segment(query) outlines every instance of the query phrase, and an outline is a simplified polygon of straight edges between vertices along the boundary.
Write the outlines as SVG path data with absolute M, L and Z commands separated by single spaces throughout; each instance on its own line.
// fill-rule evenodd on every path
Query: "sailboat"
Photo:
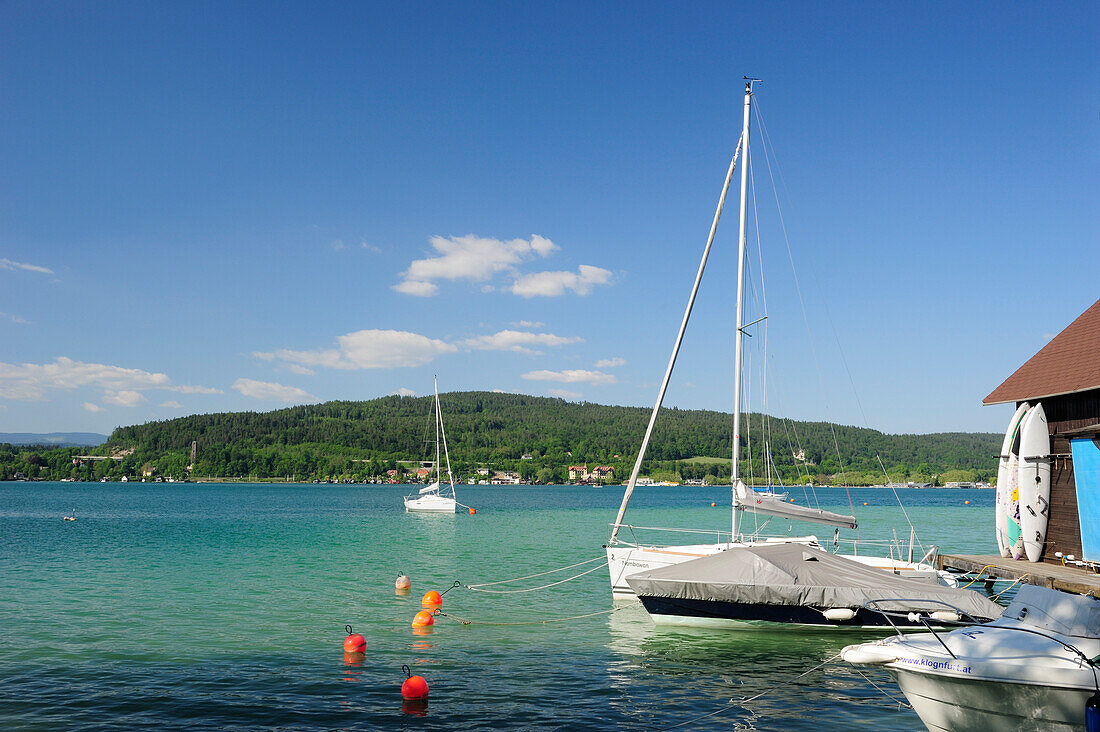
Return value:
M 705 561 L 714 555 L 740 550 L 779 547 L 776 551 L 783 554 L 783 545 L 797 545 L 805 549 L 810 561 L 817 561 L 818 552 L 857 566 L 852 569 L 872 568 L 900 577 L 919 579 L 929 584 L 950 584 L 930 562 L 937 550 L 935 546 L 918 561 L 913 561 L 913 543 L 911 539 L 908 559 L 857 555 L 828 555 L 815 536 L 773 537 L 742 536 L 740 523 L 743 516 L 770 517 L 808 522 L 832 527 L 838 536 L 840 528 L 856 529 L 856 517 L 785 502 L 774 494 L 752 491 L 741 478 L 739 452 L 741 429 L 744 310 L 746 202 L 748 165 L 750 108 L 755 80 L 746 77 L 742 133 L 730 164 L 691 293 L 656 401 L 606 547 L 613 598 L 622 599 L 637 596 L 650 608 L 647 598 L 640 595 L 633 578 L 671 567 Z M 700 530 L 689 530 L 700 539 L 709 535 L 718 540 L 674 545 L 645 544 L 636 538 L 636 530 L 653 527 L 636 527 L 623 522 L 673 369 L 699 287 L 728 191 L 739 157 L 743 159 L 741 177 L 734 369 L 732 471 L 732 525 L 729 533 Z M 702 618 L 709 610 L 697 612 L 664 604 L 660 617 L 651 612 L 655 620 L 677 622 Z M 824 608 L 838 610 L 830 622 L 863 622 L 851 608 Z M 997 607 L 984 606 L 985 616 L 996 617 Z M 880 575 L 873 573 L 861 581 L 872 581 Z M 880 578 L 887 580 L 890 576 L 882 573 Z M 624 538 L 623 528 L 632 539 Z M 875 597 L 890 596 L 889 591 Z
M 415 493 L 404 498 L 405 512 L 448 513 L 455 514 L 457 502 L 438 393 L 438 381 L 436 377 L 434 385 L 435 430 L 436 434 L 434 467 L 435 471 L 435 480 Z M 446 462 L 446 469 L 449 491 L 442 485 L 442 465 L 440 448 L 441 442 L 443 447 L 442 456 Z

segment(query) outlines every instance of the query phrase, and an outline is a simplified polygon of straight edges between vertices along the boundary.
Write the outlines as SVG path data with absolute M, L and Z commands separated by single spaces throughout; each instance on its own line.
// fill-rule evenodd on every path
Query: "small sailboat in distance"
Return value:
M 65 516 L 63 517 L 63 521 L 76 521 L 75 508 L 72 511 L 71 515 Z
M 435 481 L 419 489 L 418 493 L 403 498 L 406 512 L 447 513 L 455 514 L 457 502 L 449 457 L 438 392 L 438 381 L 436 377 L 434 398 L 436 439 L 435 444 Z M 446 495 L 442 483 L 442 467 L 440 451 L 441 440 L 443 448 L 443 457 L 446 462 L 449 490 L 450 496 Z

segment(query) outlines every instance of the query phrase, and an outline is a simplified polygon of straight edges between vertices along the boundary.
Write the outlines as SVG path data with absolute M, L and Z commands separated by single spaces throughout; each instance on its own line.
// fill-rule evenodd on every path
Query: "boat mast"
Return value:
M 440 423 L 441 419 L 438 392 L 438 381 L 437 376 L 433 376 L 434 390 L 435 414 L 435 430 L 436 434 L 435 443 L 436 483 L 441 484 L 441 474 L 440 453 L 439 449 L 440 441 Z
M 741 185 L 739 219 L 738 272 L 736 305 L 733 424 L 734 436 L 732 450 L 731 483 L 732 499 L 732 531 L 731 540 L 736 540 L 738 534 L 740 505 L 738 495 L 740 442 L 741 438 L 741 413 L 743 317 L 744 273 L 746 242 L 746 212 L 750 108 L 753 83 L 760 80 L 745 77 L 745 88 L 743 126 L 741 138 L 743 159 L 741 170 Z

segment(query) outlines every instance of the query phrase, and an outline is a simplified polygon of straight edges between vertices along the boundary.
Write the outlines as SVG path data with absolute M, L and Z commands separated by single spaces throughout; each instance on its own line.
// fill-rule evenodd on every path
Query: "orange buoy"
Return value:
M 348 634 L 344 642 L 344 653 L 361 653 L 365 652 L 366 641 L 364 635 L 352 632 L 352 627 L 349 625 L 345 627 Z
M 869 504 L 866 502 L 864 502 L 863 505 L 866 506 Z
M 965 506 L 966 505 L 969 505 L 970 501 L 968 500 L 964 501 Z
M 402 697 L 406 700 L 422 700 L 427 699 L 429 691 L 428 685 L 425 679 L 419 675 L 413 676 L 408 666 L 406 665 L 401 668 L 407 673 L 407 679 L 403 682 L 401 690 Z
M 411 581 L 409 577 L 401 573 L 396 580 L 395 585 L 396 590 L 409 590 L 411 587 Z
M 412 623 L 412 627 L 417 628 L 421 628 L 434 625 L 434 617 L 428 610 L 420 610 L 414 617 Z
M 711 507 L 716 507 L 716 502 L 712 502 L 711 505 Z
M 469 508 L 469 513 L 470 515 L 474 515 L 476 514 L 476 510 L 472 507 Z
M 437 607 L 442 605 L 442 598 L 439 592 L 432 590 L 425 594 L 422 599 L 422 607 Z
M 790 502 L 793 503 L 795 502 L 795 499 L 790 499 Z

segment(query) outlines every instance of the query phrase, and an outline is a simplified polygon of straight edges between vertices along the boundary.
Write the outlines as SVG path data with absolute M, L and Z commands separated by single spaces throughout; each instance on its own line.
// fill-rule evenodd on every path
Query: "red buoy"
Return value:
M 366 638 L 361 634 L 351 632 L 353 628 L 349 625 L 345 627 L 348 634 L 344 642 L 344 653 L 365 653 Z
M 428 685 L 425 679 L 418 675 L 411 675 L 411 671 L 407 665 L 402 668 L 407 674 L 407 679 L 403 682 L 401 690 L 402 697 L 406 700 L 422 700 L 427 699 L 429 691 Z
M 442 598 L 439 592 L 433 590 L 426 593 L 422 599 L 422 606 L 427 608 L 430 607 L 438 607 L 442 605 Z
M 417 628 L 421 628 L 434 625 L 434 617 L 428 610 L 420 610 L 414 617 L 412 623 L 412 627 Z
M 470 507 L 469 509 L 469 513 L 470 515 L 474 515 L 476 514 L 476 510 L 474 508 Z

